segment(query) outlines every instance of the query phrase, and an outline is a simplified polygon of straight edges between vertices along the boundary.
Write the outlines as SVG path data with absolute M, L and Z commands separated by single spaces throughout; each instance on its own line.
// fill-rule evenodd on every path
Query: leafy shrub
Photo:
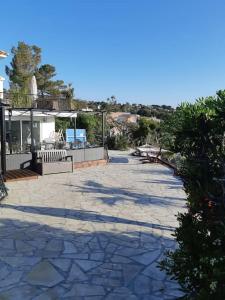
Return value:
M 127 137 L 123 135 L 119 136 L 117 136 L 116 141 L 115 148 L 119 150 L 127 150 L 129 146 L 129 142 Z
M 112 150 L 115 149 L 116 140 L 116 136 L 109 136 L 107 139 L 106 143 L 108 148 L 108 149 Z
M 123 135 L 118 135 L 116 136 L 112 136 L 107 139 L 107 145 L 109 149 L 116 150 L 127 150 L 129 146 L 129 142 L 127 137 Z
M 184 181 L 184 186 L 187 196 L 187 212 L 183 214 L 178 214 L 179 227 L 174 234 L 178 243 L 178 248 L 173 252 L 171 251 L 167 252 L 167 257 L 160 263 L 160 267 L 165 270 L 176 279 L 177 279 L 186 294 L 182 299 L 193 300 L 225 300 L 225 194 L 224 169 L 225 159 L 224 142 L 225 122 L 224 118 L 225 114 L 225 92 L 219 91 L 216 97 L 210 97 L 198 100 L 195 104 L 190 104 L 186 103 L 181 105 L 173 116 L 164 127 L 170 130 L 167 136 L 171 136 L 172 143 L 169 144 L 186 159 L 182 160 L 180 172 Z

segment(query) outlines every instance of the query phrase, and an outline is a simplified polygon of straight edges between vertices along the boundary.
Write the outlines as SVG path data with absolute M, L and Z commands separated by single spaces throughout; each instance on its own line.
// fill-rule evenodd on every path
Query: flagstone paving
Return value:
M 171 235 L 177 225 L 175 214 L 185 210 L 185 196 L 181 182 L 178 178 L 174 177 L 169 169 L 158 164 L 142 164 L 139 160 L 123 152 L 111 152 L 112 162 L 106 166 L 79 170 L 75 170 L 73 174 L 61 174 L 45 176 L 33 181 L 8 183 L 9 197 L 1 203 L 0 210 L 0 299 L 25 300 L 49 300 L 53 299 L 78 300 L 123 299 L 160 300 L 176 299 L 181 293 L 177 284 L 157 268 L 157 262 L 161 260 L 165 251 L 169 249 L 175 249 L 176 244 Z

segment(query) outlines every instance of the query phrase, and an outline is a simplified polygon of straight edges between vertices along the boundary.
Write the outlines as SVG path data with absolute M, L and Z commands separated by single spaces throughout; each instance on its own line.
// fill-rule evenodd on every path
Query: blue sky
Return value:
M 63 0 L 41 0 L 37 1 L 21 0 L 1 1 L 1 30 L 0 49 L 10 52 L 11 47 L 21 41 L 31 44 L 35 44 L 42 48 L 42 63 L 53 64 L 57 70 L 57 77 L 73 84 L 75 88 L 76 97 L 93 100 L 104 100 L 112 95 L 122 102 L 135 102 L 147 104 L 165 104 L 175 106 L 182 101 L 187 100 L 191 101 L 202 96 L 213 95 L 218 89 L 225 89 L 225 0 Z M 0 74 L 4 76 L 4 65 L 9 63 L 12 57 L 0 61 Z

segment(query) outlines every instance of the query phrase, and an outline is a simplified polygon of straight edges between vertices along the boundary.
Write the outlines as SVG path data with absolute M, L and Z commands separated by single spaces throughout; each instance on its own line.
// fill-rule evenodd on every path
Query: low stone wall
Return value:
M 102 147 L 98 147 L 94 148 L 80 149 L 73 150 L 69 150 L 67 151 L 68 155 L 72 155 L 73 157 L 73 161 L 76 162 L 82 162 L 89 161 L 100 160 L 104 159 L 104 148 Z
M 15 170 L 20 169 L 30 168 L 31 165 L 32 155 L 31 153 L 23 154 L 16 154 L 6 155 L 6 169 L 7 171 L 11 170 Z
M 96 162 L 100 161 L 100 163 L 105 160 L 104 154 L 105 156 L 104 148 L 102 147 L 97 147 L 95 148 L 79 149 L 73 150 L 69 150 L 68 149 L 67 154 L 73 156 L 74 166 L 75 168 L 79 167 L 83 167 L 92 166 L 96 165 Z M 6 155 L 6 167 L 7 171 L 12 170 L 16 170 L 20 169 L 29 168 L 31 167 L 32 154 L 30 153 L 27 153 L 23 154 L 18 154 Z
M 108 162 L 104 159 L 100 160 L 96 160 L 81 162 L 75 162 L 74 165 L 74 169 L 84 168 L 97 166 L 106 165 L 107 163 Z

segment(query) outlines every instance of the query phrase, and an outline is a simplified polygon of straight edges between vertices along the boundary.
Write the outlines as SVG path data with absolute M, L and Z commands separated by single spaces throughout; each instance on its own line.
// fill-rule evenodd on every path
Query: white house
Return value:
M 3 99 L 3 83 L 5 79 L 6 78 L 4 78 L 0 76 L 0 99 Z M 8 55 L 5 51 L 0 50 L 0 59 L 6 58 Z
M 7 152 L 18 153 L 30 152 L 31 142 L 31 113 L 29 109 L 6 109 L 5 114 L 6 126 L 6 130 Z M 42 147 L 47 148 L 45 147 L 50 146 L 56 142 L 60 142 L 61 137 L 63 136 L 55 132 L 55 117 L 63 117 L 76 118 L 78 113 L 72 112 L 64 112 L 36 110 L 32 110 L 33 118 L 33 144 L 36 149 L 42 149 Z
M 6 119 L 6 134 L 7 146 L 8 146 L 10 137 L 11 139 L 12 147 L 12 151 L 17 153 L 22 152 L 30 151 L 31 139 L 31 126 L 30 113 L 28 110 L 27 112 L 15 110 L 12 111 L 12 117 L 9 116 L 9 112 L 10 111 L 6 110 L 5 121 Z M 33 125 L 34 145 L 37 147 L 45 142 L 49 141 L 50 137 L 53 137 L 55 130 L 55 116 L 47 116 L 42 113 L 34 114 L 33 121 Z M 7 147 L 7 152 L 9 152 L 9 147 Z M 11 122 L 8 121 L 11 117 Z M 11 130 L 9 129 L 11 125 Z

